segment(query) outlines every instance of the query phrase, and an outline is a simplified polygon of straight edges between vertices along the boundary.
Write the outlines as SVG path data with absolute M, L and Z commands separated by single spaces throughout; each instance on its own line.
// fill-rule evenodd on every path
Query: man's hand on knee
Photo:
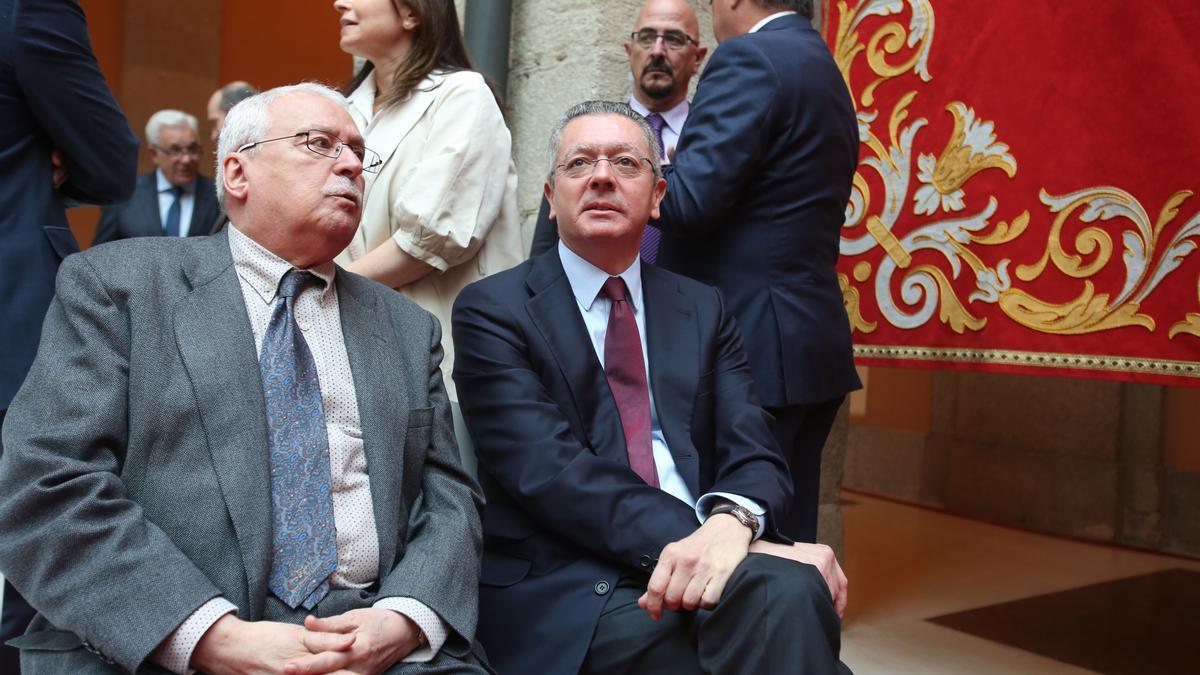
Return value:
M 216 621 L 201 638 L 192 654 L 190 665 L 197 670 L 215 675 L 226 673 L 280 673 L 290 659 L 317 654 L 338 654 L 350 650 L 356 639 L 356 635 L 331 632 L 314 632 L 297 625 L 264 621 L 254 622 L 243 621 L 228 613 Z
M 664 606 L 673 611 L 712 607 L 718 602 L 729 578 L 748 553 L 752 532 L 732 515 L 720 514 L 711 517 L 695 532 L 683 539 L 665 546 L 644 593 L 637 603 L 656 620 L 661 618 Z
M 802 563 L 815 566 L 824 579 L 830 591 L 838 617 L 842 617 L 848 600 L 848 581 L 841 568 L 832 549 L 824 544 L 797 543 L 790 546 L 759 540 L 750 545 L 750 552 L 761 553 L 789 559 Z

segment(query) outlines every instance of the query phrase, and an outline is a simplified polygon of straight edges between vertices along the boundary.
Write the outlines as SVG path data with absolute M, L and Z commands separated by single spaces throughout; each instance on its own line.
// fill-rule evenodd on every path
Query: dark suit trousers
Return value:
M 782 534 L 798 542 L 814 543 L 816 538 L 822 454 L 825 443 L 845 396 L 833 400 L 815 404 L 765 408 L 775 418 L 774 435 L 788 463 L 793 481 L 793 496 L 787 512 L 777 526 Z
M 639 596 L 646 591 L 646 577 L 622 577 L 612 593 L 599 620 L 580 674 L 585 675 L 628 673 L 685 673 L 746 674 L 778 673 L 816 675 L 851 673 L 838 659 L 840 648 L 840 624 L 823 578 L 813 566 L 762 554 L 751 554 L 736 568 L 715 608 L 694 611 L 666 612 L 658 622 L 636 604 Z
M 0 672 L 15 675 L 20 672 L 19 663 L 19 650 L 13 647 L 3 646 L 5 642 L 24 633 L 35 613 L 33 609 L 6 579 L 4 583 L 2 617 L 0 617 Z M 0 429 L 8 410 L 0 408 Z M 2 440 L 0 440 L 0 455 L 3 454 Z

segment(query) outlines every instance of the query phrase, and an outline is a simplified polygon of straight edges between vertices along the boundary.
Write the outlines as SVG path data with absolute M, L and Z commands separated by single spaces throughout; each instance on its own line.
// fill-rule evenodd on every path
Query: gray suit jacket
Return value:
M 220 594 L 238 606 L 240 619 L 261 619 L 267 595 L 272 532 L 265 408 L 253 338 L 225 233 L 203 238 L 137 238 L 72 256 L 63 263 L 35 362 L 6 419 L 0 468 L 0 569 L 42 614 L 19 641 L 25 664 L 37 670 L 104 670 L 103 657 L 133 671 L 197 607 Z M 318 615 L 330 600 L 343 610 L 389 596 L 411 596 L 435 610 L 453 629 L 443 651 L 465 655 L 476 627 L 480 539 L 478 487 L 461 469 L 440 370 L 440 327 L 429 314 L 390 289 L 339 269 L 336 280 L 347 350 L 356 388 L 380 547 L 379 588 L 331 593 L 317 608 Z

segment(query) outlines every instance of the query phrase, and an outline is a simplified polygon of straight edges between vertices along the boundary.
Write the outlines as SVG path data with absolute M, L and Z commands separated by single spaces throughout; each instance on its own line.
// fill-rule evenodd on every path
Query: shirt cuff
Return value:
M 714 507 L 713 502 L 717 499 L 724 499 L 745 508 L 758 517 L 759 521 L 759 527 L 752 537 L 752 541 L 761 538 L 767 529 L 767 515 L 765 509 L 757 502 L 748 498 L 724 492 L 714 492 L 704 494 L 697 500 L 695 510 L 698 518 L 702 525 L 707 520 L 709 513 Z
M 417 648 L 402 660 L 402 662 L 421 663 L 431 661 L 448 638 L 449 630 L 447 625 L 440 616 L 426 605 L 414 599 L 406 597 L 388 597 L 380 599 L 372 607 L 392 610 L 404 615 L 411 619 L 425 635 L 425 644 Z
M 237 613 L 237 606 L 222 597 L 214 597 L 198 608 L 150 655 L 150 659 L 164 668 L 180 675 L 189 675 L 195 672 L 189 666 L 191 656 L 200 639 L 218 619 L 231 612 Z

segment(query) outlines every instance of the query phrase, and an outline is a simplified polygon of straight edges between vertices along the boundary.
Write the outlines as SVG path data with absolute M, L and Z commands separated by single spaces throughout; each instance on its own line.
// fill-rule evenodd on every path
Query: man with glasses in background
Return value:
M 337 268 L 332 261 L 354 235 L 362 212 L 363 171 L 378 170 L 378 157 L 367 149 L 341 95 L 320 85 L 304 84 L 267 91 L 231 110 L 220 137 L 216 184 L 231 225 L 210 238 L 136 238 L 91 249 L 64 261 L 35 362 L 5 421 L 5 454 L 0 461 L 0 569 L 40 613 L 16 642 L 29 673 L 142 672 L 155 664 L 174 672 L 254 672 L 487 673 L 471 652 L 476 620 L 480 537 L 478 488 L 461 467 L 441 371 L 440 327 L 431 315 L 389 288 Z
M 771 435 L 768 416 L 757 401 L 733 318 L 716 289 L 640 262 L 639 243 L 645 222 L 656 215 L 666 187 L 655 152 L 656 136 L 644 118 L 623 103 L 591 101 L 568 110 L 552 134 L 550 171 L 544 189 L 563 236 L 555 249 L 464 288 L 454 305 L 453 338 L 458 349 L 453 375 L 478 459 L 479 478 L 487 500 L 480 588 L 480 639 L 498 672 L 549 675 L 604 673 L 845 673 L 838 656 L 846 580 L 828 546 L 783 544 L 776 525 L 791 488 L 786 465 Z
M 658 155 L 664 163 L 669 163 L 671 154 L 678 141 L 689 111 L 688 92 L 690 82 L 709 50 L 701 45 L 698 20 L 691 6 L 684 0 L 648 0 L 642 7 L 629 38 L 624 44 L 633 79 L 633 86 L 628 105 L 645 117 L 655 132 Z M 558 238 L 556 225 L 549 215 L 549 203 L 543 199 L 531 246 L 531 256 L 552 249 Z M 660 234 L 656 228 L 650 227 L 644 231 L 641 246 L 642 261 L 655 263 Z
M 152 114 L 146 126 L 146 142 L 148 151 L 156 167 L 154 171 L 139 176 L 133 196 L 128 202 L 103 208 L 92 245 L 133 237 L 150 236 L 185 237 L 208 235 L 220 215 L 212 180 L 197 173 L 202 152 L 196 117 L 177 110 L 165 109 Z

